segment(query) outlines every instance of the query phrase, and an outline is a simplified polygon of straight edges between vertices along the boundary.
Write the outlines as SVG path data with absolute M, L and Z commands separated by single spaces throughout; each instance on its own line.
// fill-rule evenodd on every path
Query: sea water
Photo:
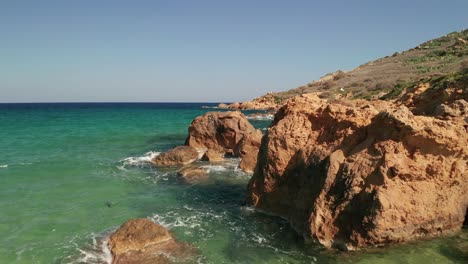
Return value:
M 187 184 L 176 177 L 176 169 L 158 169 L 149 165 L 149 160 L 161 152 L 184 143 L 190 121 L 209 110 L 201 106 L 211 104 L 173 104 L 82 103 L 76 104 L 0 104 L 0 263 L 109 263 L 111 257 L 106 245 L 107 236 L 125 221 L 133 218 L 146 217 L 169 228 L 177 239 L 191 244 L 198 248 L 202 255 L 193 262 L 205 263 L 468 263 L 468 231 L 463 231 L 447 237 L 358 252 L 346 253 L 328 250 L 314 244 L 305 244 L 303 239 L 294 232 L 284 220 L 257 212 L 244 204 L 247 181 L 251 177 L 238 169 L 238 159 L 229 160 L 223 164 L 212 165 L 200 162 L 209 172 L 209 180 Z M 258 128 L 265 130 L 271 120 L 250 120 Z

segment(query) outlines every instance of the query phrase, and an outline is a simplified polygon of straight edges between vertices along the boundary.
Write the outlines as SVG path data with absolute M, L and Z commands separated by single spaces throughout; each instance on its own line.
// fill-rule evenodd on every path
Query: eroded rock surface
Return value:
M 406 106 L 380 101 L 325 101 L 312 94 L 290 99 L 277 113 L 271 127 L 261 143 L 258 164 L 248 186 L 248 203 L 258 208 L 287 218 L 296 230 L 328 247 L 348 249 L 406 241 L 460 229 L 464 221 L 468 205 L 468 177 L 466 170 L 468 159 L 468 133 L 463 119 L 446 117 L 442 119 L 414 115 Z
M 204 154 L 201 159 L 202 161 L 215 162 L 222 162 L 225 160 L 224 157 L 224 153 L 212 149 L 208 149 Z
M 179 263 L 193 259 L 197 252 L 193 247 L 187 244 L 176 241 L 172 236 L 167 229 L 145 218 L 129 220 L 125 223 L 109 237 L 108 246 L 113 257 L 112 264 L 156 264 Z
M 153 158 L 151 162 L 155 165 L 160 166 L 172 166 L 185 165 L 193 162 L 199 158 L 199 152 L 195 148 L 188 146 L 178 146 Z
M 241 157 L 241 161 L 239 167 L 243 170 L 248 173 L 252 173 L 256 166 L 258 153 L 263 135 L 260 130 L 256 130 L 246 135 L 239 141 L 234 150 L 235 156 Z
M 208 149 L 207 154 L 213 157 L 210 153 L 222 153 L 227 156 L 234 154 L 234 157 L 238 157 L 242 158 L 241 164 L 241 168 L 247 171 L 253 171 L 256 163 L 256 158 L 262 135 L 261 131 L 254 128 L 243 114 L 237 111 L 230 111 L 228 112 L 209 112 L 202 116 L 195 118 L 189 128 L 189 135 L 186 141 L 186 145 L 196 148 L 204 149 Z M 211 159 L 208 155 L 206 158 Z

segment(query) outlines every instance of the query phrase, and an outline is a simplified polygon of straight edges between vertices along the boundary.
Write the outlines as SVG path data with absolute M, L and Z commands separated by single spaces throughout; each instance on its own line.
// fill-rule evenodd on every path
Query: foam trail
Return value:
M 146 153 L 142 156 L 138 157 L 129 157 L 121 160 L 119 161 L 123 163 L 123 167 L 128 166 L 139 166 L 144 165 L 151 162 L 151 160 L 160 154 L 160 152 L 155 152 L 151 151 Z
M 6 164 L 4 165 L 0 165 L 0 168 L 7 168 L 9 166 Z

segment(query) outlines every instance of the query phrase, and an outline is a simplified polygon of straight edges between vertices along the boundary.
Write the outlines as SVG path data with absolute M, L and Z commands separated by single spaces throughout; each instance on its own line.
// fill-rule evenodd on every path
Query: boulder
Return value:
M 460 229 L 465 219 L 468 205 L 468 175 L 466 171 L 468 160 L 468 134 L 461 119 L 443 120 L 426 116 L 415 116 L 406 106 L 380 101 L 326 101 L 312 94 L 292 98 L 278 111 L 272 124 L 262 141 L 256 169 L 248 185 L 247 202 L 257 208 L 286 218 L 299 233 L 326 246 L 347 250 L 411 240 L 422 237 L 429 237 Z
M 189 135 L 186 141 L 186 145 L 196 148 L 202 148 L 209 149 L 223 153 L 230 149 L 234 149 L 243 136 L 250 133 L 255 130 L 255 129 L 241 112 L 235 111 L 229 111 L 227 112 L 209 112 L 194 119 L 189 128 Z
M 160 264 L 173 263 L 177 260 L 187 260 L 196 256 L 196 250 L 190 245 L 176 241 L 172 236 L 167 229 L 145 218 L 129 220 L 111 235 L 108 242 L 108 246 L 113 258 L 112 264 Z
M 204 154 L 201 159 L 202 161 L 215 162 L 220 162 L 224 161 L 224 153 L 220 152 L 215 150 L 209 149 Z
M 184 167 L 177 172 L 177 175 L 182 178 L 184 182 L 191 183 L 195 183 L 205 181 L 209 178 L 207 173 L 205 169 L 198 167 Z
M 241 157 L 241 161 L 239 166 L 242 170 L 248 173 L 253 173 L 257 162 L 257 157 L 263 134 L 258 130 L 256 130 L 244 136 L 239 142 L 234 149 L 235 156 Z
M 195 148 L 188 146 L 178 146 L 153 158 L 151 161 L 154 165 L 161 166 L 174 166 L 185 165 L 191 163 L 199 158 L 199 152 Z

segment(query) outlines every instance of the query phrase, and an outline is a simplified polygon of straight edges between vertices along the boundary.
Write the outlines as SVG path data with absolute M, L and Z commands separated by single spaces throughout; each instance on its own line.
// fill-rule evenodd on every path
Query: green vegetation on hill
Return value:
M 468 51 L 468 29 L 458 32 L 454 32 L 433 40 L 428 41 L 416 47 L 406 51 L 372 61 L 358 67 L 348 72 L 340 71 L 328 74 L 318 80 L 287 91 L 267 94 L 263 98 L 271 98 L 277 103 L 281 103 L 291 97 L 305 93 L 320 92 L 323 98 L 335 98 L 340 97 L 372 99 L 374 98 L 393 99 L 397 97 L 405 90 L 421 82 L 428 82 L 435 87 L 443 87 L 455 83 L 465 89 L 467 85 Z

